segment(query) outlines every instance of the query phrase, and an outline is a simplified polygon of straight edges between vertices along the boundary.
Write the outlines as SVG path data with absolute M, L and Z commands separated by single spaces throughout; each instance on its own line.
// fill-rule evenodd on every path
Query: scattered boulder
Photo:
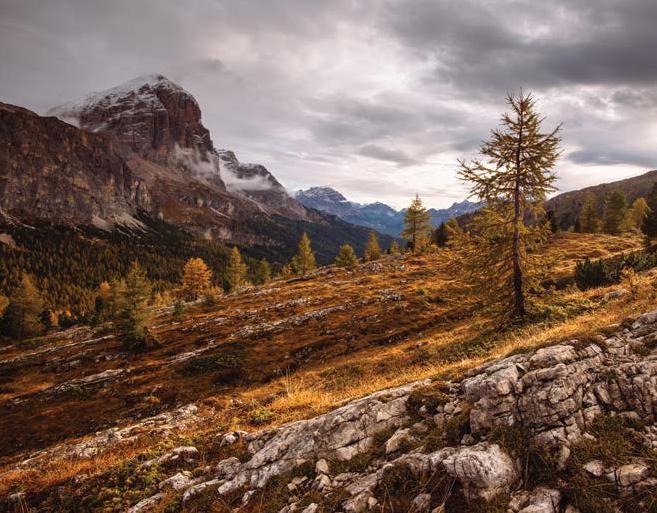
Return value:
M 442 464 L 448 474 L 458 479 L 462 485 L 467 498 L 482 498 L 488 501 L 500 493 L 509 491 L 519 478 L 519 474 L 515 464 L 508 454 L 501 449 L 499 445 L 485 442 L 473 446 L 461 448 L 456 452 L 443 460 Z

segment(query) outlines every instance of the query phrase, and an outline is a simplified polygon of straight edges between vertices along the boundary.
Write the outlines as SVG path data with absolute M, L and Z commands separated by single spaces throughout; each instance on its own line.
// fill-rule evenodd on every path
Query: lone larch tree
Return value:
M 419 196 L 418 194 L 411 203 L 404 216 L 404 228 L 401 235 L 408 241 L 413 252 L 416 253 L 421 250 L 428 241 L 429 235 L 431 232 L 430 215 Z
M 311 246 L 311 242 L 309 236 L 304 232 L 299 242 L 297 253 L 292 260 L 291 265 L 294 272 L 302 276 L 306 275 L 316 267 L 316 261 L 314 253 Z
M 526 301 L 527 279 L 531 277 L 533 271 L 531 253 L 535 251 L 537 244 L 544 240 L 549 227 L 538 224 L 535 220 L 541 219 L 546 195 L 555 189 L 553 185 L 555 178 L 554 167 L 560 153 L 560 125 L 548 133 L 542 130 L 543 119 L 537 111 L 535 97 L 521 91 L 519 95 L 509 94 L 506 99 L 511 112 L 503 114 L 500 127 L 491 131 L 491 139 L 481 144 L 480 152 L 483 157 L 470 162 L 460 161 L 459 177 L 469 184 L 471 194 L 484 202 L 486 206 L 476 218 L 472 231 L 480 244 L 468 245 L 470 250 L 477 252 L 491 250 L 485 256 L 489 263 L 486 267 L 475 272 L 496 299 L 510 302 L 510 317 L 521 320 L 526 317 L 527 309 Z

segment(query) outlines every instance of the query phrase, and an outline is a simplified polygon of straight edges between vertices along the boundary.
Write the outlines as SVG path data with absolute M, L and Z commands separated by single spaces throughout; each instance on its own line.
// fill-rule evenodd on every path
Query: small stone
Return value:
M 410 434 L 410 429 L 406 428 L 407 429 L 401 429 L 395 432 L 385 444 L 385 448 L 386 454 L 390 454 L 399 450 L 404 446 L 411 444 L 415 442 L 415 438 Z
M 600 460 L 592 460 L 583 465 L 583 469 L 595 477 L 600 477 L 607 472 L 605 467 Z
M 255 492 L 254 490 L 249 490 L 243 495 L 242 500 L 242 504 L 245 505 L 247 504 Z
M 412 508 L 411 508 L 414 513 L 424 513 L 428 512 L 430 507 L 431 501 L 431 495 L 426 493 L 422 493 L 415 497 L 412 502 Z
M 314 487 L 319 491 L 325 490 L 326 489 L 331 488 L 331 481 L 329 477 L 325 474 L 321 474 L 316 477 L 314 484 Z
M 460 444 L 468 446 L 473 445 L 477 442 L 476 441 L 472 434 L 468 433 L 463 436 L 463 437 Z
M 328 475 L 330 470 L 327 460 L 322 458 L 322 459 L 318 460 L 315 466 L 315 472 L 318 474 L 324 474 Z
M 367 505 L 369 509 L 373 509 L 378 503 L 378 500 L 374 497 L 369 497 L 367 500 Z
M 646 465 L 634 463 L 636 464 L 629 464 L 619 467 L 616 471 L 616 480 L 620 487 L 625 487 L 633 485 L 641 481 L 647 477 L 649 473 L 649 469 Z
M 301 512 L 304 513 L 316 513 L 319 508 L 319 505 L 315 503 L 311 503 Z

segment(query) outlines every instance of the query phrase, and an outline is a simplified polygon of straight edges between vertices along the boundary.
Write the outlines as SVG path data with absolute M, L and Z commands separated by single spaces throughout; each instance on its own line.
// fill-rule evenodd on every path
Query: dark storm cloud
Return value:
M 198 0 L 189 3 L 172 0 L 0 0 L 0 99 L 43 112 L 52 105 L 148 73 L 164 73 L 196 95 L 216 145 L 234 149 L 242 159 L 263 162 L 290 188 L 329 183 L 344 185 L 346 195 L 362 201 L 384 197 L 402 207 L 411 191 L 425 191 L 429 203 L 444 207 L 464 191 L 454 175 L 456 157 L 471 157 L 499 119 L 505 93 L 522 87 L 534 90 L 550 126 L 563 120 L 565 152 L 559 170 L 569 187 L 596 181 L 592 166 L 608 179 L 627 174 L 627 168 L 653 167 L 657 150 L 657 66 L 653 65 L 657 49 L 657 3 L 653 0 L 459 0 L 298 0 L 264 1 Z
M 556 86 L 564 84 L 645 84 L 657 80 L 657 68 L 654 64 L 654 53 L 657 46 L 657 33 L 654 29 L 654 21 L 657 17 L 657 2 L 650 0 L 557 0 L 541 3 L 530 0 L 502 0 L 495 2 L 464 0 L 457 2 L 438 2 L 426 0 L 405 0 L 388 3 L 387 22 L 396 33 L 418 51 L 432 56 L 436 59 L 435 77 L 445 79 L 468 91 L 481 88 L 486 92 L 492 87 L 512 90 L 522 85 L 534 87 Z

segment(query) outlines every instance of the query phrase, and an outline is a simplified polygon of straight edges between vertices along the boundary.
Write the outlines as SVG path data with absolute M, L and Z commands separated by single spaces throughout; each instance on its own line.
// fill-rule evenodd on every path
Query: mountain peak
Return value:
M 140 76 L 104 91 L 93 93 L 50 109 L 48 114 L 90 132 L 103 132 L 112 134 L 122 143 L 136 153 L 153 158 L 167 158 L 176 147 L 213 150 L 209 132 L 201 123 L 201 110 L 196 100 L 190 93 L 161 74 L 149 74 Z
M 296 194 L 297 198 L 319 201 L 342 202 L 347 202 L 347 199 L 339 192 L 331 187 L 325 186 L 316 186 L 305 190 L 299 190 Z

